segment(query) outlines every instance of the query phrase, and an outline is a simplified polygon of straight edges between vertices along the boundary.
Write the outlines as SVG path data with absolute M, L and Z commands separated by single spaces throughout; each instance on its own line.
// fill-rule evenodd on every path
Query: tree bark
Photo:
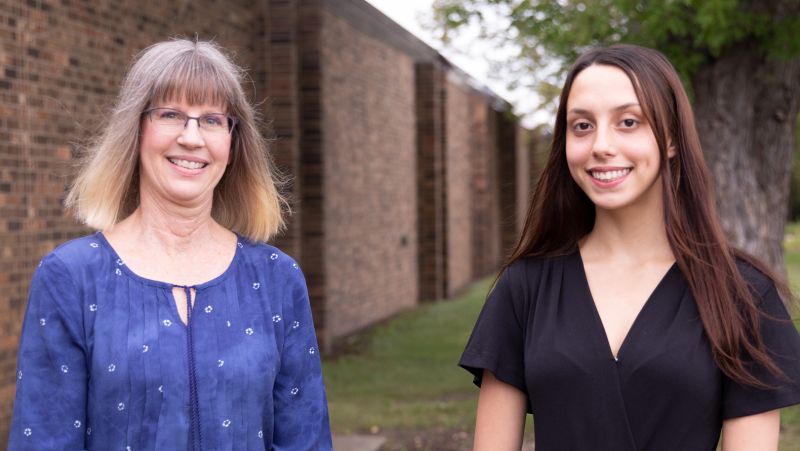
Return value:
M 794 145 L 794 127 L 800 105 L 800 56 L 789 60 L 769 58 L 754 44 L 750 46 L 737 46 L 697 71 L 692 79 L 697 124 L 706 158 L 715 182 L 717 203 L 722 224 L 735 246 L 760 258 L 781 274 L 785 273 L 783 258 L 783 242 L 788 210 L 789 187 Z

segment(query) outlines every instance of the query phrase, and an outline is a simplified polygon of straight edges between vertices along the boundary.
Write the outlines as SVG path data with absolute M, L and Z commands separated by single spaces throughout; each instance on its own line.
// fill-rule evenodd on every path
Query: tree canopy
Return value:
M 628 42 L 656 48 L 667 55 L 685 80 L 700 66 L 717 58 L 728 48 L 744 43 L 757 46 L 772 58 L 789 58 L 800 54 L 800 0 L 753 1 L 735 0 L 667 0 L 661 1 L 633 0 L 434 0 L 434 20 L 445 41 L 462 27 L 469 24 L 478 24 L 486 37 L 514 42 L 520 50 L 518 63 L 527 64 L 526 70 L 548 70 L 548 64 L 556 76 L 591 46 Z M 490 8 L 507 20 L 503 29 L 498 29 L 484 19 Z M 561 64 L 551 67 L 554 60 Z

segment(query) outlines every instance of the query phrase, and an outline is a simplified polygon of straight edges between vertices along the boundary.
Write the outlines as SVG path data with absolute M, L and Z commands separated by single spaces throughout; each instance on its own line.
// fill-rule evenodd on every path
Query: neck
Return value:
M 661 198 L 658 192 L 657 201 L 643 202 L 618 210 L 610 210 L 596 209 L 596 217 L 593 229 L 582 241 L 580 245 L 582 256 L 589 259 L 601 259 L 607 261 L 627 262 L 636 265 L 651 262 L 674 261 L 674 257 L 667 238 Z
M 214 238 L 218 238 L 222 228 L 211 216 L 211 202 L 189 206 L 181 206 L 143 195 L 139 206 L 130 217 L 119 224 L 139 242 L 145 245 L 149 243 L 156 245 L 165 252 L 171 255 L 191 253 L 197 250 L 200 245 L 211 242 Z

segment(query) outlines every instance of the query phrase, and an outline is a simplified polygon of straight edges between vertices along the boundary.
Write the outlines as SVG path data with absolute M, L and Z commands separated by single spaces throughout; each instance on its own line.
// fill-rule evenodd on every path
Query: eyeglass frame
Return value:
M 193 117 L 182 111 L 174 108 L 164 107 L 154 107 L 145 110 L 140 114 L 147 115 L 151 122 L 153 121 L 151 113 L 157 110 L 170 110 L 181 114 L 185 116 L 186 120 L 183 126 L 184 130 L 192 118 L 197 122 L 199 131 L 204 129 L 200 122 L 199 119 L 209 115 L 222 115 L 226 117 L 229 125 L 228 134 L 231 135 L 237 123 L 236 117 L 223 113 L 209 113 L 203 114 L 197 117 Z

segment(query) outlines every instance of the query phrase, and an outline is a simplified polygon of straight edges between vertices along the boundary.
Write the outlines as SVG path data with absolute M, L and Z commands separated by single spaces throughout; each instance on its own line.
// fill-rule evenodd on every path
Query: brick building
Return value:
M 62 203 L 76 151 L 98 128 L 135 53 L 154 42 L 178 35 L 214 39 L 231 51 L 252 77 L 252 94 L 267 122 L 264 133 L 273 136 L 274 161 L 292 179 L 286 190 L 295 204 L 288 230 L 275 243 L 300 261 L 307 278 L 320 340 L 329 349 L 340 339 L 424 301 L 453 296 L 478 277 L 493 272 L 519 228 L 528 193 L 531 163 L 526 134 L 507 113 L 509 105 L 481 87 L 433 50 L 362 0 L 250 0 L 143 3 L 134 1 L 0 0 L 0 321 L 0 448 L 5 444 L 14 390 L 15 356 L 30 276 L 40 257 L 61 242 L 88 232 L 63 212 Z

